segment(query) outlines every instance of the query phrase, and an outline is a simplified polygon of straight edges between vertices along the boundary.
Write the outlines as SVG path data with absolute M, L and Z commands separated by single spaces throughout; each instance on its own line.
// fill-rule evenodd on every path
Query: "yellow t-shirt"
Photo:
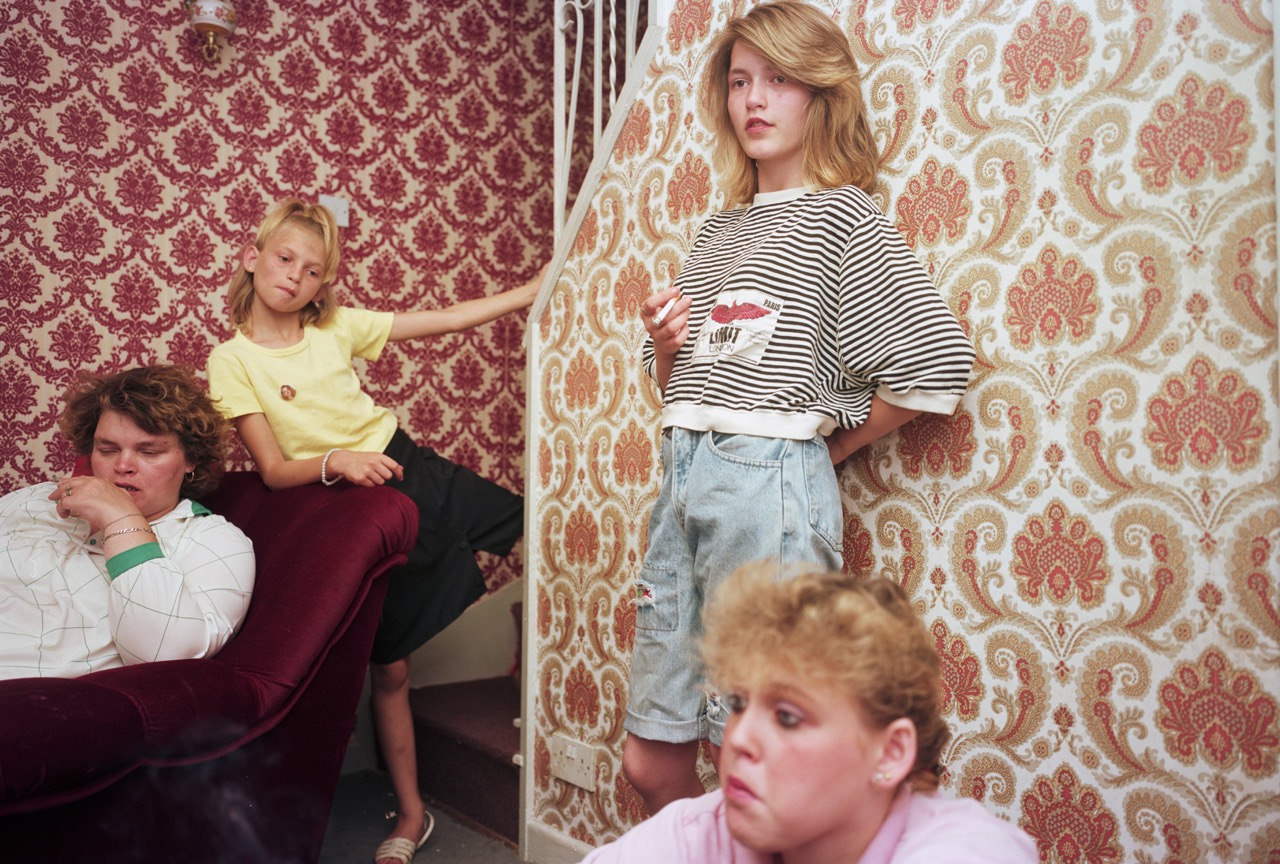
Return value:
M 322 327 L 307 326 L 299 344 L 277 349 L 260 347 L 240 333 L 214 349 L 207 363 L 210 392 L 221 414 L 231 419 L 253 413 L 263 413 L 286 459 L 292 460 L 320 456 L 333 447 L 381 453 L 390 441 L 398 425 L 393 413 L 378 405 L 365 393 L 352 365 L 353 356 L 375 361 L 380 355 L 390 334 L 394 313 L 339 307 L 331 320 Z

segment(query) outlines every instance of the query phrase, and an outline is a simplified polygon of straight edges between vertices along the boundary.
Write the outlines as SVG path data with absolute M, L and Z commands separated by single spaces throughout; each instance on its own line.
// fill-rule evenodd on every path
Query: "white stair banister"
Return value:
M 557 0 L 555 12 L 553 103 L 554 120 L 553 155 L 553 215 L 555 238 L 558 245 L 566 225 L 570 200 L 586 190 L 569 188 L 579 121 L 578 111 L 588 44 L 591 52 L 591 161 L 609 157 L 604 144 L 605 128 L 616 112 L 629 110 L 629 104 L 618 105 L 628 83 L 644 72 L 645 64 L 637 61 L 637 35 L 642 29 L 647 33 L 666 20 L 675 0 L 650 0 L 643 29 L 640 22 L 641 0 Z M 623 81 L 618 82 L 619 52 L 623 55 Z M 618 29 L 620 18 L 623 30 L 620 39 Z M 607 79 L 603 72 L 606 61 L 608 65 Z

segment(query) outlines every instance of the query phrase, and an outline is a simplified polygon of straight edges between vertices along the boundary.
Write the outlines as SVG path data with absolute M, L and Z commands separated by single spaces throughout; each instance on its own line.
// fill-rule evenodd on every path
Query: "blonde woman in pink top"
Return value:
M 708 674 L 720 689 L 714 698 L 730 711 L 718 765 L 721 789 L 700 797 L 675 801 L 615 842 L 588 855 L 583 864 L 699 863 L 752 864 L 1014 864 L 1037 861 L 1036 847 L 1028 835 L 971 800 L 956 800 L 938 792 L 939 759 L 950 732 L 940 716 L 941 682 L 938 660 L 929 633 L 899 586 L 885 579 L 856 580 L 837 572 L 806 573 L 784 582 L 775 581 L 773 566 L 762 564 L 740 568 L 716 594 L 707 612 L 703 652 Z

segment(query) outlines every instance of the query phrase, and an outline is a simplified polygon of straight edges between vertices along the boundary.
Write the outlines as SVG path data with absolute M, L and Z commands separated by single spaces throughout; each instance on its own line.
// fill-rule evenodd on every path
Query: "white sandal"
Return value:
M 423 834 L 416 844 L 412 840 L 402 837 L 392 837 L 382 842 L 376 849 L 374 859 L 375 863 L 384 859 L 391 858 L 403 864 L 409 864 L 413 858 L 426 842 L 434 829 L 434 819 L 430 812 L 424 811 L 425 822 Z

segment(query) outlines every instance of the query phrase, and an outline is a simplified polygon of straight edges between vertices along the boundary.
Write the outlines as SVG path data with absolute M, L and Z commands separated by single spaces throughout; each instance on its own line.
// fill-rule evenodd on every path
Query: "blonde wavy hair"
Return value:
M 759 53 L 780 73 L 809 90 L 811 94 L 806 110 L 802 146 L 805 182 L 819 189 L 852 185 L 870 192 L 875 185 L 879 152 L 867 120 L 859 71 L 847 39 L 834 22 L 817 9 L 799 0 L 779 0 L 757 6 L 734 20 L 713 40 L 701 83 L 702 102 L 715 137 L 713 161 L 726 186 L 731 204 L 751 202 L 758 189 L 755 165 L 740 147 L 727 107 L 731 54 L 735 45 L 740 43 Z
M 301 325 L 315 324 L 322 325 L 332 317 L 336 308 L 331 289 L 331 285 L 336 276 L 340 259 L 340 248 L 337 223 L 331 212 L 322 205 L 291 197 L 281 201 L 268 213 L 258 230 L 254 243 L 256 249 L 261 252 L 269 238 L 284 226 L 293 225 L 312 232 L 322 241 L 325 251 L 325 261 L 321 287 L 314 298 L 300 311 Z M 228 304 L 233 325 L 242 330 L 250 320 L 254 299 L 253 274 L 245 269 L 242 255 L 232 278 L 228 291 Z
M 829 684 L 848 695 L 874 729 L 882 729 L 901 717 L 915 725 L 917 740 L 916 761 L 905 779 L 919 792 L 938 788 L 939 758 L 951 733 L 941 716 L 942 684 L 939 660 L 930 634 L 899 585 L 885 579 L 857 580 L 839 572 L 808 572 L 777 582 L 777 566 L 769 561 L 740 567 L 715 593 L 705 612 L 702 651 L 710 680 L 727 688 L 758 689 L 777 679 Z

